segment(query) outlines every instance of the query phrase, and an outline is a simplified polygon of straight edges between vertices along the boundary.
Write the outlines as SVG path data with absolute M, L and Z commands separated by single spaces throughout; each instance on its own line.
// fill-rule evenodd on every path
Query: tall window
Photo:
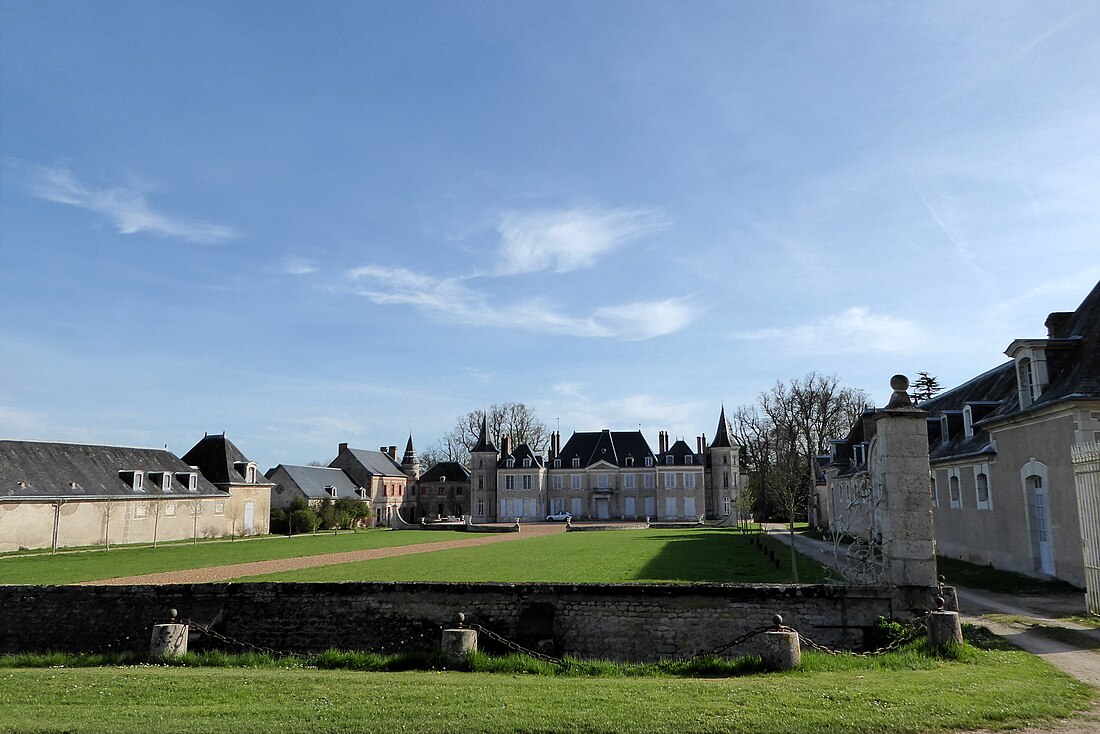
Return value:
M 676 475 L 673 471 L 665 474 L 665 489 L 671 489 L 675 488 L 676 484 Z
M 577 474 L 573 474 L 571 477 L 571 489 L 576 490 L 581 489 L 581 476 Z
M 576 457 L 572 459 L 572 467 L 575 468 L 579 468 L 580 466 L 580 459 Z
M 949 486 L 950 506 L 953 508 L 962 508 L 961 490 L 958 476 L 953 475 L 949 479 Z
M 597 487 L 601 489 L 609 489 L 609 480 L 607 474 L 597 474 Z
M 644 476 L 644 488 L 649 489 L 653 489 L 655 486 L 655 479 L 654 474 L 650 473 L 646 473 Z
M 652 467 L 653 465 L 653 458 L 654 457 L 649 456 L 645 457 L 645 466 L 648 467 Z
M 625 474 L 623 475 L 624 489 L 635 489 L 635 474 Z
M 976 505 L 978 510 L 991 510 L 991 502 L 987 475 L 984 473 L 980 473 L 975 476 L 976 494 Z
M 728 489 L 730 485 L 730 473 L 727 471 L 722 473 L 722 486 L 724 489 Z
M 939 507 L 937 483 L 934 476 L 930 478 L 930 488 L 933 507 L 937 508 Z M 847 487 L 845 484 L 845 495 L 847 499 Z
M 558 490 L 562 489 L 562 475 L 554 475 L 552 481 L 553 485 L 553 489 Z
M 690 472 L 683 473 L 683 486 L 686 488 L 694 488 L 695 484 L 695 474 Z
M 533 475 L 529 474 L 523 474 L 522 477 L 522 490 L 531 490 L 533 487 Z
M 515 490 L 515 475 L 505 475 L 505 490 Z

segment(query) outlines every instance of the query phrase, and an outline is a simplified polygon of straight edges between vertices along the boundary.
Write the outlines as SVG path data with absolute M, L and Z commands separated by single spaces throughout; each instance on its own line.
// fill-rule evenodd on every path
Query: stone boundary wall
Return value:
M 0 652 L 146 650 L 152 624 L 166 621 L 166 609 L 176 608 L 180 615 L 231 638 L 282 651 L 311 652 L 334 648 L 395 651 L 413 649 L 433 650 L 438 646 L 440 626 L 451 623 L 456 613 L 524 646 L 551 654 L 624 661 L 650 661 L 668 657 L 684 657 L 722 647 L 746 631 L 770 623 L 774 614 L 781 613 L 785 622 L 824 645 L 858 648 L 880 615 L 904 614 L 895 589 L 818 585 L 745 585 L 723 584 L 663 585 L 476 584 L 415 582 L 356 582 L 352 583 L 249 583 L 141 586 L 0 586 Z M 216 648 L 217 642 L 192 631 L 192 650 Z M 730 654 L 758 653 L 760 647 L 749 643 Z

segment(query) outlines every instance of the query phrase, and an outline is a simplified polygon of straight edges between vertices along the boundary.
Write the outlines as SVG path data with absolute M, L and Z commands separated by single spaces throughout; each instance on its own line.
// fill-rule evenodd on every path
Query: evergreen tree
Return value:
M 930 399 L 943 390 L 936 377 L 925 371 L 919 371 L 917 379 L 912 383 L 910 391 L 911 396 L 916 403 L 921 403 Z

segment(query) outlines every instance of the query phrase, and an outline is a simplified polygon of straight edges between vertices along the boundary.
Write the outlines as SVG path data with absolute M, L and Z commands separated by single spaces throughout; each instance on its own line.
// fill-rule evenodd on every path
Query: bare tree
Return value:
M 196 498 L 189 501 L 189 513 L 193 520 L 193 545 L 197 545 L 198 531 L 198 519 L 203 515 L 205 508 L 204 500 Z
M 477 443 L 484 418 L 489 438 L 500 449 L 504 436 L 509 436 L 515 446 L 526 442 L 536 454 L 542 453 L 549 443 L 550 429 L 539 420 L 534 410 L 522 403 L 509 402 L 502 404 L 495 404 L 486 409 L 478 409 L 458 418 L 455 428 L 431 447 L 431 451 L 443 461 L 455 461 L 465 464 L 469 464 L 470 454 L 469 449 Z
M 235 540 L 237 524 L 238 520 L 242 517 L 243 511 L 243 507 L 240 503 L 230 500 L 227 505 L 226 515 L 229 521 L 229 532 L 231 542 Z
M 115 498 L 108 496 L 100 506 L 100 511 L 104 520 L 104 537 L 105 551 L 110 552 L 110 526 L 111 518 L 117 506 Z

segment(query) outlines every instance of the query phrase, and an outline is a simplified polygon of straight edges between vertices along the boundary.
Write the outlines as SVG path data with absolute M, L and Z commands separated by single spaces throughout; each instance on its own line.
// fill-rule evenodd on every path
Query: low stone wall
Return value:
M 0 586 L 0 653 L 57 650 L 75 651 L 146 650 L 152 625 L 165 621 L 167 609 L 230 638 L 278 650 L 307 653 L 332 648 L 396 651 L 437 648 L 440 628 L 461 611 L 467 619 L 527 647 L 556 655 L 567 654 L 581 658 L 643 661 L 686 656 L 719 648 L 750 629 L 770 623 L 774 614 L 781 613 L 786 623 L 825 645 L 858 648 L 880 615 L 900 614 L 899 595 L 892 589 L 814 585 L 734 585 L 728 584 L 650 585 L 486 584 L 357 582 L 328 584 L 259 583 L 145 586 Z M 192 631 L 191 649 L 232 647 Z M 751 643 L 730 653 L 742 654 L 760 651 Z

